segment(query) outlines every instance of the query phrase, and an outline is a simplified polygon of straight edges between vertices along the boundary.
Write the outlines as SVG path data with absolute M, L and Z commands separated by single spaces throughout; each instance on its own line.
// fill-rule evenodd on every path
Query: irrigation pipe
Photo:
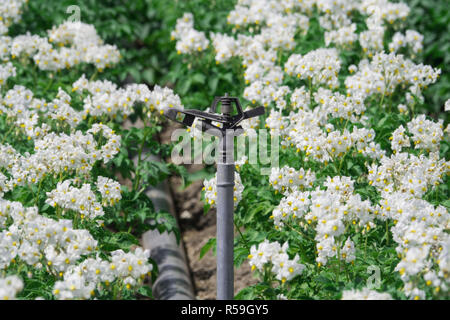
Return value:
M 161 233 L 156 229 L 145 232 L 142 237 L 142 246 L 146 249 L 150 249 L 150 256 L 155 262 L 158 268 L 159 273 L 157 278 L 152 285 L 152 290 L 154 298 L 158 300 L 191 300 L 195 299 L 194 291 L 187 262 L 185 251 L 183 246 L 182 239 L 178 242 L 173 232 L 169 233 L 166 231 Z M 170 213 L 176 219 L 174 203 L 166 180 L 154 187 L 148 187 L 145 193 L 152 202 L 156 211 L 162 211 Z M 140 158 L 149 161 L 161 161 L 160 157 L 150 154 L 145 148 Z M 133 157 L 133 162 L 137 164 L 137 155 Z M 124 126 L 130 126 L 131 124 L 127 122 Z M 140 126 L 137 122 L 134 126 Z

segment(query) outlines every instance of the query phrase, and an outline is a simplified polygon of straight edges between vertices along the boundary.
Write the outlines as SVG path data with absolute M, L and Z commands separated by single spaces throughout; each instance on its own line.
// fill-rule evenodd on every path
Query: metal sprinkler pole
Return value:
M 234 219 L 233 215 L 234 207 L 234 137 L 242 133 L 243 131 L 242 127 L 238 125 L 241 121 L 264 114 L 264 107 L 258 107 L 244 112 L 237 97 L 230 97 L 226 94 L 222 97 L 215 97 L 209 113 L 198 110 L 180 110 L 173 108 L 168 110 L 165 116 L 170 119 L 188 126 L 192 126 L 196 118 L 200 119 L 200 124 L 199 128 L 204 132 L 217 136 L 220 140 L 217 168 L 217 265 L 217 300 L 228 300 L 233 299 L 234 295 Z M 237 114 L 232 114 L 232 103 L 236 104 Z M 217 106 L 220 101 L 221 105 L 221 114 L 216 113 Z M 221 126 L 214 125 L 213 122 L 221 123 Z
M 217 300 L 231 300 L 234 296 L 234 216 L 233 218 L 234 204 L 234 133 L 234 129 L 222 131 L 219 150 L 219 157 L 217 165 L 217 224 L 216 228 L 217 238 Z M 230 115 L 230 102 L 225 99 L 222 102 L 222 114 L 228 118 Z M 225 97 L 229 97 L 226 93 Z

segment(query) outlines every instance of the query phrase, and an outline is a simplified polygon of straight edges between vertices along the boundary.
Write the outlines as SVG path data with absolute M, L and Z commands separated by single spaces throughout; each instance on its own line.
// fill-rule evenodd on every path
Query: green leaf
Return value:
M 221 73 L 220 78 L 226 81 L 231 84 L 235 83 L 234 82 L 233 78 L 233 74 L 229 72 L 230 73 L 222 74 Z
M 248 255 L 248 250 L 244 247 L 236 247 L 234 251 L 234 264 L 237 268 L 238 267 L 247 259 Z
M 149 68 L 149 69 L 144 70 L 144 72 L 142 74 L 142 79 L 146 82 L 150 84 L 153 84 L 155 81 L 155 74 L 154 70 Z
M 146 297 L 153 299 L 152 289 L 148 285 L 144 285 L 138 289 L 138 293 Z
M 141 82 L 141 78 L 142 78 L 140 73 L 137 69 L 133 68 L 134 69 L 130 69 L 129 72 L 132 77 L 134 81 L 134 82 L 138 83 Z
M 450 200 L 447 200 L 443 202 L 442 205 L 448 208 L 450 208 Z
M 219 79 L 218 77 L 214 77 L 214 78 L 210 80 L 208 84 L 210 89 L 210 94 L 213 95 L 214 95 L 217 89 L 218 83 L 219 83 Z
M 205 215 L 210 211 L 211 207 L 212 206 L 208 203 L 209 204 L 205 204 L 203 208 L 204 214 Z
M 216 238 L 212 238 L 208 240 L 206 244 L 202 247 L 200 251 L 200 255 L 199 259 L 202 259 L 205 254 L 211 249 L 213 249 L 213 251 L 215 251 L 216 245 Z
M 102 241 L 102 249 L 108 251 L 113 251 L 118 249 L 122 249 L 123 250 L 128 251 L 132 245 L 139 245 L 139 241 L 131 234 L 126 232 L 117 232 L 103 238 Z
M 204 84 L 204 83 L 206 79 L 206 78 L 203 74 L 199 73 L 194 74 L 191 78 L 193 84 Z
M 182 95 L 186 95 L 188 92 L 191 86 L 192 82 L 191 78 L 187 78 L 189 79 L 186 79 L 180 84 L 179 89 L 179 93 Z

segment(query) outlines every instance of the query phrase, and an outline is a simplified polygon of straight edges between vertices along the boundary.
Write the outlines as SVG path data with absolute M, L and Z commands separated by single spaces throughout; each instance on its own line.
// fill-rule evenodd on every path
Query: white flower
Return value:
M 445 103 L 445 109 L 444 107 L 445 111 L 450 111 L 450 99 L 448 99 Z
M 261 272 L 265 265 L 272 264 L 271 272 L 276 275 L 274 277 L 283 283 L 292 279 L 296 276 L 302 273 L 305 267 L 304 265 L 299 263 L 299 256 L 297 255 L 291 260 L 287 254 L 288 246 L 287 242 L 282 246 L 277 242 L 269 242 L 267 239 L 262 242 L 256 248 L 255 244 L 251 247 L 249 256 L 248 256 L 252 271 L 257 269 Z
M 410 147 L 410 142 L 409 138 L 410 137 L 405 134 L 405 129 L 401 124 L 393 133 L 391 139 L 391 149 L 395 152 L 401 152 L 402 148 L 407 147 L 405 148 Z
M 98 176 L 96 186 L 97 186 L 97 190 L 101 193 L 102 197 L 102 204 L 106 206 L 110 205 L 114 205 L 115 203 L 119 202 L 122 196 L 121 195 L 120 185 L 118 182 L 108 178 L 100 176 Z
M 202 51 L 209 47 L 209 41 L 203 32 L 200 32 L 194 29 L 194 22 L 192 13 L 184 13 L 182 18 L 177 19 L 177 23 L 175 29 L 171 35 L 173 40 L 177 39 L 176 48 L 178 53 L 189 54 L 198 51 Z
M 343 246 L 341 250 L 341 255 L 343 259 L 345 259 L 346 262 L 349 263 L 355 260 L 355 247 L 353 241 L 349 238 L 347 238 L 347 239 Z
M 341 63 L 339 59 L 337 49 L 329 49 L 321 48 L 310 52 L 303 56 L 296 54 L 292 54 L 288 59 L 285 65 L 285 72 L 300 79 L 304 79 L 307 81 L 311 78 L 313 86 L 326 85 L 330 88 L 334 88 L 338 86 L 338 82 L 337 75 L 340 70 Z
M 22 280 L 18 277 L 14 275 L 11 275 L 4 278 L 0 278 L 0 300 L 14 300 L 18 292 L 19 293 L 23 288 L 23 284 Z
M 316 178 L 314 173 L 309 169 L 306 172 L 302 167 L 298 170 L 287 166 L 281 168 L 273 167 L 269 178 L 269 182 L 273 188 L 281 193 L 286 194 L 291 191 L 302 190 L 306 188 L 311 188 Z

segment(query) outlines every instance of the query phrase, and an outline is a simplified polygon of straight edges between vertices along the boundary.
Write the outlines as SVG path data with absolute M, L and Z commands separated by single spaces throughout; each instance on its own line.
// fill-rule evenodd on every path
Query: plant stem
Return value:
M 311 111 L 313 109 L 313 105 L 312 90 L 312 79 L 310 76 L 308 79 L 309 89 L 310 103 L 310 107 Z
M 340 248 L 340 242 L 337 247 L 338 264 L 338 268 L 336 274 L 336 285 L 339 286 L 339 275 L 341 267 L 341 263 Z
M 14 131 L 14 128 L 17 128 L 13 125 L 11 125 L 9 129 L 6 133 L 1 142 L 1 144 L 3 144 L 13 129 Z
M 239 231 L 238 232 L 240 235 L 244 243 L 244 245 L 249 252 L 250 250 L 250 248 L 247 241 L 237 225 L 236 221 L 234 221 L 235 228 Z
M 365 241 L 364 254 L 364 258 L 366 258 L 367 249 L 367 245 L 368 235 L 366 231 L 365 237 Z
M 138 160 L 136 168 L 135 182 L 133 190 L 137 190 L 139 188 L 140 180 L 140 168 L 142 152 L 145 145 L 145 142 L 149 131 L 147 130 L 146 130 L 140 147 L 138 151 Z
M 303 233 L 303 232 L 296 229 L 294 227 L 289 224 L 285 222 L 286 227 L 287 226 L 294 231 L 303 237 L 311 241 L 314 241 L 314 239 L 312 239 Z
M 389 231 L 388 224 L 388 220 L 386 220 L 386 237 L 387 245 L 389 245 Z
M 35 204 L 39 209 L 38 202 L 39 196 L 42 182 L 43 178 L 41 178 L 39 182 L 38 188 L 37 192 L 35 196 Z
M 89 80 L 90 81 L 94 81 L 96 78 L 98 74 L 98 71 L 97 68 Z
M 46 88 L 44 89 L 43 94 L 45 94 L 51 87 L 53 83 L 53 77 L 51 77 L 49 82 Z

